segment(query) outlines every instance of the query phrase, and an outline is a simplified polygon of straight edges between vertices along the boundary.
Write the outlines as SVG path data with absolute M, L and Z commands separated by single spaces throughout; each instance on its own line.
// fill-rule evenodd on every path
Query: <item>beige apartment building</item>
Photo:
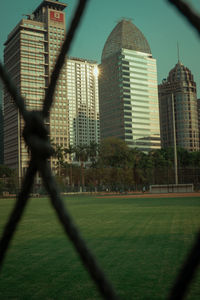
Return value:
M 26 105 L 28 110 L 41 110 L 45 93 L 48 87 L 51 73 L 55 64 L 57 56 L 66 34 L 66 26 L 64 9 L 68 6 L 58 1 L 47 0 L 43 0 L 39 6 L 26 18 L 21 20 L 9 35 L 5 43 L 4 58 L 4 62 L 7 69 L 18 88 L 20 92 L 26 99 Z M 49 119 L 46 124 L 49 129 L 51 139 L 54 143 L 62 145 L 64 147 L 68 147 L 70 143 L 75 145 L 80 142 L 77 137 L 74 141 L 75 132 L 73 129 L 70 139 L 70 132 L 75 114 L 75 104 L 71 105 L 79 98 L 84 100 L 86 105 L 94 106 L 97 111 L 94 115 L 88 113 L 93 120 L 98 123 L 98 81 L 93 72 L 97 65 L 96 63 L 85 60 L 76 61 L 75 74 L 73 78 L 69 78 L 69 65 L 75 64 L 73 59 L 67 63 L 67 58 L 65 64 L 62 69 L 56 89 L 54 97 L 54 102 Z M 9 94 L 5 90 L 4 95 L 4 163 L 8 166 L 17 170 L 20 179 L 24 176 L 29 161 L 29 157 L 25 143 L 23 139 L 22 134 L 24 123 Z M 85 91 L 80 82 L 84 77 L 88 84 L 84 87 L 90 87 L 90 92 Z M 54 171 L 56 164 L 56 159 L 51 157 L 51 166 Z M 69 96 L 71 84 L 73 87 L 73 92 Z M 84 66 L 85 74 L 83 77 L 82 66 Z M 87 139 L 81 143 L 87 143 L 91 139 Z M 77 105 L 77 114 L 81 109 Z M 73 114 L 72 119 L 72 107 L 74 107 Z M 96 135 L 98 130 L 96 125 Z M 87 137 L 87 131 L 84 136 Z M 85 94 L 85 98 L 81 95 Z M 78 135 L 76 130 L 76 137 Z

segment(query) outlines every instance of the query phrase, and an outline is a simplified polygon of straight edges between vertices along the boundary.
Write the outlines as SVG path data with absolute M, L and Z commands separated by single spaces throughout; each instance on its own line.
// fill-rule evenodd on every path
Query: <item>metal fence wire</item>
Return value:
M 37 170 L 40 173 L 45 187 L 49 195 L 51 202 L 64 229 L 79 255 L 82 262 L 85 266 L 103 298 L 111 300 L 118 298 L 112 286 L 99 266 L 95 258 L 91 252 L 87 247 L 72 219 L 66 207 L 63 203 L 58 191 L 55 180 L 52 174 L 48 160 L 53 153 L 49 138 L 48 132 L 45 126 L 45 119 L 49 117 L 51 107 L 56 84 L 58 80 L 60 71 L 64 63 L 66 54 L 67 54 L 86 7 L 88 0 L 79 0 L 78 4 L 67 35 L 60 52 L 55 66 L 51 76 L 50 84 L 45 97 L 42 111 L 26 111 L 25 102 L 22 96 L 18 93 L 17 89 L 10 78 L 4 66 L 0 63 L 0 76 L 6 88 L 12 97 L 16 105 L 24 119 L 25 125 L 23 135 L 31 154 L 29 165 L 14 207 L 4 229 L 0 242 L 0 268 L 1 268 L 11 240 L 16 230 L 16 228 L 22 216 L 30 194 L 34 181 Z M 169 294 L 168 299 L 183 299 L 186 295 L 186 293 L 200 262 L 200 232 L 185 262 L 182 267 L 176 280 Z M 184 15 L 196 30 L 200 33 L 200 18 L 185 2 L 177 0 L 165 0 L 176 6 L 179 11 Z

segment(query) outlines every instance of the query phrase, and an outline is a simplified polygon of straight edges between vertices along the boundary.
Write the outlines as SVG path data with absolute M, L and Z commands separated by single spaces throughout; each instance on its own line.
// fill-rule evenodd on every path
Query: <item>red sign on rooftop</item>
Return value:
M 56 11 L 50 11 L 50 18 L 51 20 L 59 22 L 63 22 L 64 20 L 64 14 L 60 12 Z

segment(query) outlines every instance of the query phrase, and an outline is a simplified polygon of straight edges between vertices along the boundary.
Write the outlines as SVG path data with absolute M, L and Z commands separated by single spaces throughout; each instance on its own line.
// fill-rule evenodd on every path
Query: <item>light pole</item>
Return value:
M 172 92 L 172 99 L 171 97 L 172 103 L 172 115 L 173 131 L 173 136 L 174 152 L 174 161 L 175 177 L 175 184 L 178 184 L 178 177 L 177 160 L 177 154 L 176 137 L 176 129 L 175 118 L 174 101 L 174 95 Z

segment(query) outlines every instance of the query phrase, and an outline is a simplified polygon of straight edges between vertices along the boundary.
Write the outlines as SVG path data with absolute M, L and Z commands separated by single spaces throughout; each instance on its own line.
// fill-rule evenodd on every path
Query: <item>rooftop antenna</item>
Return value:
M 180 58 L 179 45 L 178 40 L 177 42 L 177 48 L 178 60 L 179 64 L 180 62 Z

